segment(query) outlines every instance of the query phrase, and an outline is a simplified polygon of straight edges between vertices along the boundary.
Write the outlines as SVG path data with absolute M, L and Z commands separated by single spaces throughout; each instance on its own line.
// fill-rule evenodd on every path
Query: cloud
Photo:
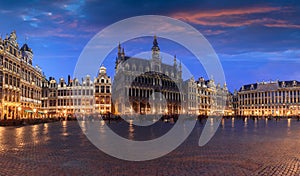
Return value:
M 62 8 L 68 11 L 74 12 L 77 13 L 82 7 L 83 5 L 84 7 L 85 1 L 83 0 L 78 0 L 76 1 L 75 1 L 71 3 L 62 5 Z
M 237 54 L 219 54 L 220 57 L 222 61 L 239 62 L 249 61 L 252 62 L 270 62 L 274 61 L 287 62 L 293 62 L 300 63 L 300 49 L 290 49 L 282 51 L 266 52 L 258 52 L 256 51 L 252 52 L 248 52 Z
M 265 24 L 265 26 L 270 27 L 287 28 L 295 28 L 300 29 L 300 25 L 296 24 L 288 24 L 286 21 L 285 23 L 271 24 Z
M 282 9 L 279 7 L 251 7 L 249 8 L 231 9 L 220 10 L 216 10 L 197 12 L 181 12 L 170 15 L 174 17 L 175 18 L 181 18 L 194 21 L 193 20 L 197 21 L 197 19 L 207 17 L 218 17 L 223 16 L 242 15 L 260 13 L 265 13 L 269 12 L 278 11 Z
M 264 15 L 272 13 L 292 12 L 289 7 L 247 7 L 249 8 L 228 9 L 218 10 L 186 12 L 178 12 L 171 14 L 172 17 L 186 21 L 195 24 L 206 26 L 234 27 L 248 26 L 253 25 L 259 25 L 269 27 L 292 28 L 299 28 L 300 25 L 291 23 L 291 22 L 284 20 L 267 17 L 261 17 Z
M 68 33 L 63 30 L 65 29 L 59 28 L 54 28 L 56 29 L 51 29 L 39 31 L 38 33 L 34 32 L 27 33 L 27 36 L 34 38 L 35 37 L 56 37 L 69 38 L 73 38 L 77 36 L 74 34 Z
M 227 32 L 224 30 L 215 30 L 207 29 L 209 30 L 204 30 L 203 33 L 205 35 L 216 35 L 221 34 Z
M 38 26 L 38 24 L 36 23 L 30 23 L 30 26 L 37 28 Z

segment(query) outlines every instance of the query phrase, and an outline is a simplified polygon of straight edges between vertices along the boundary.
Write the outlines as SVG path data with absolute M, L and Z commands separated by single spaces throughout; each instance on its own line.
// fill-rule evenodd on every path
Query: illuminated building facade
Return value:
M 95 112 L 98 114 L 108 114 L 112 112 L 111 105 L 111 78 L 107 75 L 106 70 L 106 68 L 102 65 L 95 80 L 94 79 L 95 95 Z
M 56 80 L 52 77 L 51 78 L 50 76 L 49 81 L 45 78 L 43 79 L 42 88 L 42 99 L 41 97 L 42 105 L 42 109 L 45 113 L 47 117 L 56 117 L 57 107 L 57 84 Z
M 183 107 L 181 107 L 182 97 L 180 91 L 182 84 L 182 74 L 181 65 L 177 65 L 176 57 L 175 56 L 173 65 L 169 65 L 162 63 L 162 59 L 160 55 L 160 48 L 159 48 L 156 36 L 155 36 L 153 41 L 152 52 L 152 56 L 150 60 L 138 58 L 132 58 L 125 55 L 124 48 L 121 48 L 119 43 L 118 50 L 118 55 L 116 61 L 113 89 L 113 95 L 114 114 L 124 114 L 129 115 L 133 113 L 142 114 L 178 114 L 182 112 Z
M 225 116 L 232 111 L 222 107 L 230 104 L 226 101 L 229 93 L 226 86 L 221 87 L 215 85 L 213 80 L 206 81 L 202 78 L 197 81 L 192 78 L 183 81 L 182 76 L 182 65 L 177 63 L 176 55 L 172 65 L 162 63 L 162 59 L 160 55 L 160 48 L 159 48 L 156 35 L 153 40 L 152 53 L 150 60 L 125 56 L 124 48 L 119 45 L 118 48 L 118 55 L 116 61 L 115 74 L 113 88 L 113 103 L 116 114 L 124 114 L 129 115 L 133 113 L 142 114 L 187 114 L 202 115 L 225 114 Z M 165 104 L 161 102 L 166 101 Z
M 57 81 L 51 76 L 48 81 L 43 74 L 41 68 L 32 66 L 33 60 L 33 50 L 25 43 L 20 49 L 15 31 L 4 39 L 0 39 L 0 119 L 34 118 L 41 117 L 65 117 L 77 115 L 110 114 L 108 113 L 121 114 L 130 114 L 134 112 L 141 114 L 178 114 L 182 113 L 200 115 L 212 115 L 218 108 L 218 102 L 224 98 L 224 93 L 228 92 L 226 86 L 222 88 L 215 85 L 213 80 L 205 80 L 202 78 L 196 81 L 193 78 L 183 81 L 182 76 L 182 66 L 174 55 L 173 63 L 169 65 L 161 62 L 160 50 L 156 37 L 154 37 L 152 49 L 152 56 L 149 60 L 138 58 L 131 58 L 125 55 L 124 48 L 118 47 L 118 54 L 116 62 L 114 82 L 116 86 L 112 86 L 111 78 L 107 75 L 105 66 L 100 67 L 97 77 L 93 81 L 89 75 L 81 80 L 68 78 L 67 82 L 62 78 Z M 113 98 L 112 91 L 116 97 L 117 98 Z M 165 101 L 164 105 L 160 102 Z
M 196 86 L 196 109 L 197 109 L 196 114 L 203 115 L 224 115 L 228 116 L 233 115 L 231 101 L 231 93 L 228 91 L 226 83 L 221 88 L 220 84 L 215 85 L 214 79 L 206 80 L 202 77 L 195 82 Z
M 41 101 L 42 79 L 43 78 L 42 71 L 39 67 L 35 67 L 32 65 L 33 57 L 33 51 L 25 43 L 20 49 L 17 40 L 16 32 L 14 30 L 8 37 L 8 34 L 4 40 L 0 39 L 0 101 L 0 119 L 7 119 L 30 118 L 34 118 L 38 116 L 43 113 L 40 108 L 41 108 Z
M 75 114 L 79 116 L 94 114 L 94 85 L 89 75 L 87 75 L 80 83 L 78 79 L 71 80 L 69 75 L 67 84 L 64 79 L 61 77 L 58 83 L 53 77 L 49 77 L 49 81 L 46 80 L 43 85 L 42 108 L 44 112 L 47 112 L 48 117 L 73 117 Z
M 236 105 L 238 115 L 247 116 L 296 116 L 300 115 L 300 82 L 295 80 L 291 81 L 274 81 L 251 84 L 246 85 L 242 86 L 238 92 L 235 92 L 235 96 L 237 101 L 237 107 Z

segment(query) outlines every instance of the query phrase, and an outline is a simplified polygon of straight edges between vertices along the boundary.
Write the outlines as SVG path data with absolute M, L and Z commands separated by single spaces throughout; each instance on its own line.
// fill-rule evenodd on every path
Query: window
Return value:
M 12 62 L 9 62 L 9 70 L 12 70 Z
M 16 77 L 13 77 L 13 86 L 16 86 Z
M 3 78 L 2 72 L 0 72 L 0 84 L 2 84 Z
M 5 84 L 8 84 L 8 76 L 9 75 L 5 74 Z
M 108 97 L 106 97 L 106 104 L 110 104 L 110 98 Z
M 4 64 L 5 68 L 8 68 L 8 59 L 6 57 L 5 60 Z
M 12 85 L 12 77 L 13 76 L 9 75 L 9 85 Z

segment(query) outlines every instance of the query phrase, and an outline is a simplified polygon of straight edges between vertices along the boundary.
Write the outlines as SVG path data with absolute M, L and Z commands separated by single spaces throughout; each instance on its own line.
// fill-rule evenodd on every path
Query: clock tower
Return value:
M 161 64 L 162 60 L 160 56 L 160 48 L 159 48 L 156 35 L 154 37 L 152 49 L 152 58 L 150 62 L 151 62 L 151 70 L 157 72 L 161 72 Z

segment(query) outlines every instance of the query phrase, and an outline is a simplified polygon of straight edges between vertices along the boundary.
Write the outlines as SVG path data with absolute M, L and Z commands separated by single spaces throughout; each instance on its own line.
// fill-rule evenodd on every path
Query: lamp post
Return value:
M 17 109 L 18 111 L 18 117 L 16 118 L 21 119 L 20 117 L 21 115 L 21 111 L 22 109 L 20 105 Z
M 37 111 L 36 108 L 33 109 L 34 115 L 33 113 L 34 117 L 34 119 Z
M 65 119 L 66 122 L 67 120 L 67 115 L 66 114 L 67 110 L 65 108 L 63 111 L 63 116 Z

